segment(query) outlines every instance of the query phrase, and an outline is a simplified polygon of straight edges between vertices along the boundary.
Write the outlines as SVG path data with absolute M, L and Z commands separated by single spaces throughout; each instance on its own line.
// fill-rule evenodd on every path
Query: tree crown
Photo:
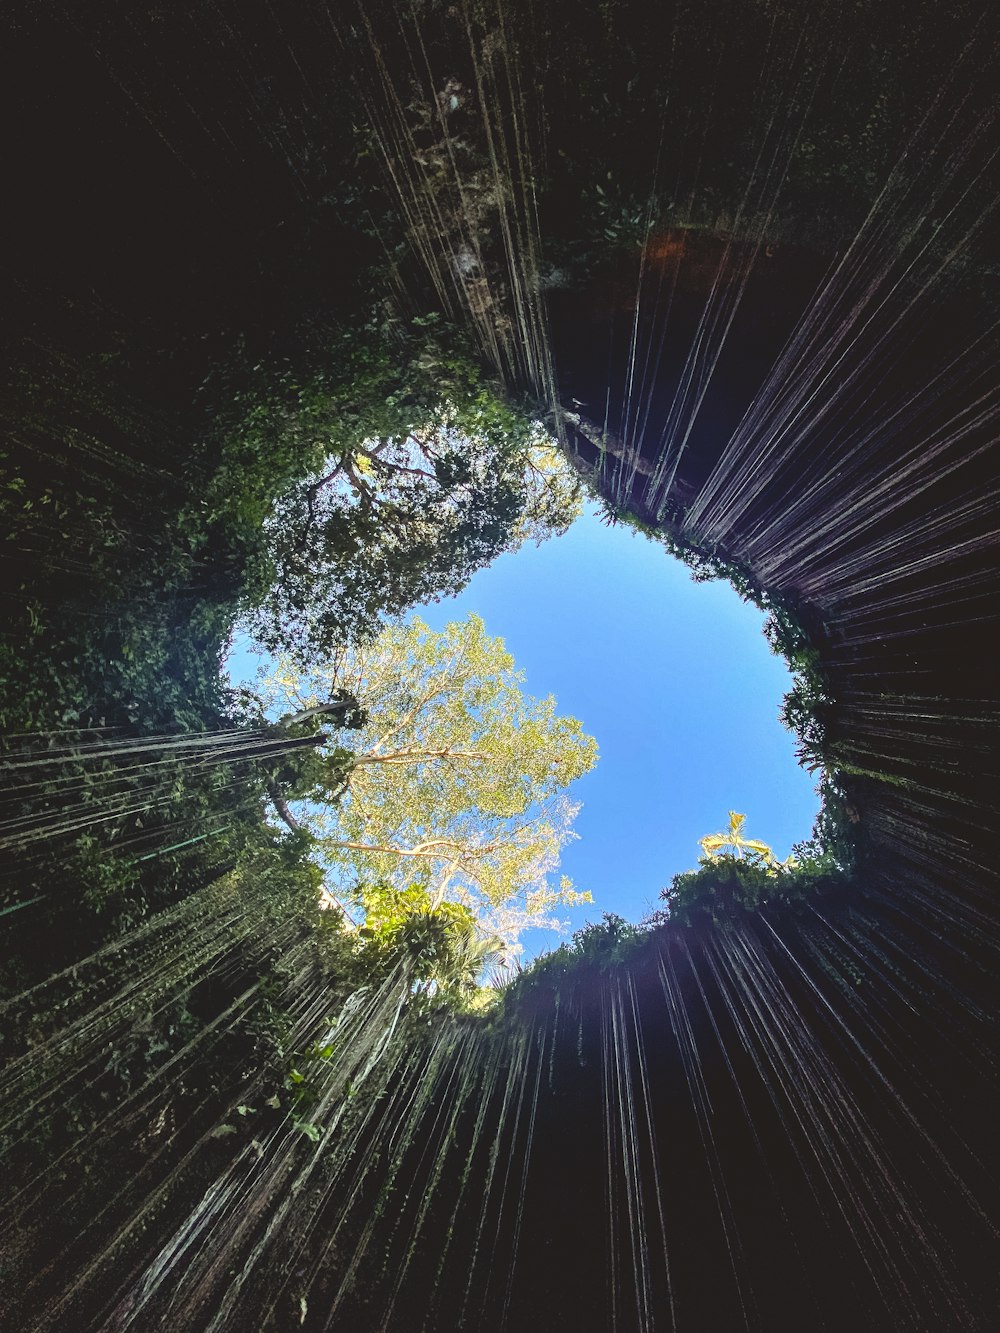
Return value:
M 263 683 L 261 705 L 280 715 L 315 708 L 339 690 L 357 700 L 365 722 L 351 731 L 336 728 L 336 717 L 323 723 L 336 758 L 337 787 L 323 791 L 324 766 L 311 765 L 316 782 L 306 803 L 296 803 L 296 818 L 310 831 L 338 895 L 353 897 L 362 885 L 383 884 L 399 890 L 412 885 L 429 894 L 432 908 L 448 900 L 470 908 L 484 929 L 512 943 L 527 924 L 549 925 L 554 908 L 589 900 L 565 879 L 551 883 L 578 808 L 564 790 L 593 766 L 598 748 L 577 719 L 558 715 L 554 698 L 532 699 L 522 691 L 523 678 L 500 639 L 488 636 L 482 620 L 474 615 L 434 632 L 420 618 L 389 626 L 371 643 L 342 648 L 331 661 L 305 672 L 283 657 Z
M 528 406 L 511 403 L 467 354 L 449 345 L 449 335 L 438 321 L 424 320 L 410 333 L 377 325 L 352 336 L 323 329 L 313 333 L 314 349 L 295 366 L 255 366 L 229 415 L 224 451 L 231 462 L 209 504 L 225 512 L 244 475 L 265 458 L 285 461 L 286 486 L 259 508 L 264 542 L 250 598 L 249 622 L 256 639 L 271 652 L 293 652 L 298 659 L 320 664 L 343 642 L 377 636 L 383 617 L 401 615 L 417 603 L 462 589 L 473 572 L 502 552 L 564 531 L 581 510 L 580 482 Z

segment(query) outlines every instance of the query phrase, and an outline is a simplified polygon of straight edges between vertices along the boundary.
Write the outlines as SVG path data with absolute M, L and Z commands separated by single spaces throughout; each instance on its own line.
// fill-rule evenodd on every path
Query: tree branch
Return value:
M 268 794 L 277 813 L 290 829 L 294 831 L 301 831 L 303 826 L 292 814 L 280 790 L 275 782 L 271 781 L 267 785 Z
M 325 841 L 326 847 L 411 858 L 432 859 L 440 859 L 447 854 L 432 849 L 439 847 L 457 849 L 460 853 L 465 850 L 461 844 L 444 839 L 436 839 L 422 843 L 411 849 L 403 848 L 392 845 L 370 844 L 348 841 Z
M 376 764 L 403 766 L 426 759 L 442 758 L 479 759 L 488 759 L 490 756 L 477 752 L 456 751 L 450 749 L 432 750 L 434 751 L 405 749 L 384 755 L 371 754 L 355 760 L 355 767 Z
M 358 447 L 357 452 L 366 457 L 377 467 L 387 472 L 405 474 L 417 476 L 433 481 L 437 481 L 436 474 L 426 470 L 399 463 L 389 461 L 383 458 L 377 453 Z
M 281 719 L 279 725 L 285 727 L 298 724 L 317 716 L 330 715 L 342 711 L 347 711 L 351 706 L 351 700 L 338 700 L 308 707 L 293 715 L 288 716 Z
M 306 488 L 305 494 L 307 510 L 307 519 L 296 543 L 296 551 L 301 554 L 306 548 L 309 535 L 317 520 L 315 509 L 315 500 L 318 493 L 344 470 L 343 459 L 333 470 L 316 482 Z
M 344 469 L 344 464 L 342 459 L 333 470 L 307 488 L 307 494 L 311 502 L 312 498 L 325 486 L 335 479 Z

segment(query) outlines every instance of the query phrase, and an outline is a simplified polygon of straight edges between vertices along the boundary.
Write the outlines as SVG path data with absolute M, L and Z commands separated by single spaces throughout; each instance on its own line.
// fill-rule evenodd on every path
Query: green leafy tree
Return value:
M 366 921 L 357 934 L 365 942 L 363 952 L 375 951 L 383 963 L 406 960 L 414 981 L 423 989 L 467 1007 L 475 1003 L 484 972 L 503 963 L 507 946 L 499 937 L 481 932 L 472 909 L 460 903 L 445 901 L 435 906 L 427 889 L 416 883 L 400 889 L 391 885 L 365 886 L 359 894 Z
M 262 683 L 259 706 L 270 715 L 303 715 L 345 695 L 357 702 L 360 727 L 341 730 L 336 713 L 324 718 L 325 743 L 333 761 L 324 765 L 322 748 L 311 764 L 312 787 L 279 795 L 274 807 L 285 822 L 309 831 L 327 871 L 333 893 L 343 901 L 357 895 L 358 885 L 417 886 L 428 894 L 431 910 L 450 900 L 471 909 L 484 930 L 513 944 L 525 925 L 551 925 L 553 910 L 591 899 L 554 875 L 578 808 L 566 798 L 565 789 L 594 765 L 598 747 L 576 719 L 557 715 L 554 698 L 532 699 L 522 691 L 522 678 L 500 639 L 489 637 L 479 616 L 434 632 L 419 618 L 387 627 L 375 641 L 343 649 L 326 665 L 304 672 L 285 657 Z
M 342 643 L 376 635 L 385 616 L 398 616 L 420 602 L 461 590 L 473 573 L 503 551 L 565 531 L 581 509 L 580 481 L 530 412 L 513 408 L 487 383 L 471 360 L 442 346 L 443 331 L 432 322 L 401 342 L 382 330 L 368 331 L 367 336 L 335 339 L 318 366 L 305 374 L 255 368 L 256 391 L 239 402 L 242 414 L 229 428 L 225 447 L 232 466 L 221 478 L 213 507 L 231 508 L 230 491 L 247 507 L 245 474 L 265 458 L 289 480 L 262 510 L 264 552 L 248 621 L 256 638 L 270 652 L 292 652 L 300 660 L 318 664 Z

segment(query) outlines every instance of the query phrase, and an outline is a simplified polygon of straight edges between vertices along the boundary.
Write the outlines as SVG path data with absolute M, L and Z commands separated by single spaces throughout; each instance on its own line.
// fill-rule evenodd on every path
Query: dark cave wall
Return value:
M 989 250 L 914 307 L 915 287 L 897 290 L 840 375 L 855 374 L 833 412 L 797 432 L 779 467 L 754 471 L 754 441 L 731 463 L 721 455 L 842 250 L 844 229 L 800 245 L 781 232 L 757 253 L 717 226 L 664 227 L 649 246 L 638 331 L 658 352 L 640 431 L 623 404 L 639 277 L 635 248 L 583 246 L 571 230 L 583 186 L 579 155 L 554 169 L 546 226 L 569 279 L 544 297 L 559 394 L 574 452 L 612 504 L 747 569 L 762 587 L 799 606 L 814 629 L 833 700 L 826 722 L 829 757 L 856 811 L 862 893 L 798 917 L 743 922 L 726 937 L 678 936 L 652 944 L 628 966 L 594 970 L 534 999 L 527 1078 L 540 1088 L 530 1145 L 524 1116 L 500 1138 L 510 1182 L 502 1215 L 490 1199 L 484 1248 L 475 1249 L 490 1142 L 480 1142 L 466 1195 L 454 1188 L 473 1152 L 473 1109 L 463 1115 L 391 1327 L 449 1329 L 471 1269 L 476 1327 L 499 1327 L 506 1300 L 510 1328 L 608 1329 L 615 1294 L 620 1328 L 641 1327 L 625 1183 L 632 1170 L 653 1257 L 647 1303 L 664 1327 L 673 1300 L 679 1328 L 988 1328 L 995 1311 L 995 1093 L 997 745 L 995 500 L 1000 491 L 994 421 L 996 347 Z M 13 361 L 32 372 L 9 385 L 3 408 L 15 447 L 45 466 L 63 447 L 67 421 L 128 456 L 148 453 L 134 429 L 79 386 L 97 384 L 116 413 L 124 400 L 156 418 L 158 461 L 198 457 L 200 418 L 192 406 L 202 381 L 236 340 L 294 360 L 302 320 L 364 307 L 358 276 L 385 253 L 359 218 L 378 183 L 353 179 L 356 123 L 349 64 L 319 5 L 287 14 L 241 7 L 36 9 L 19 24 L 8 85 L 30 130 L 14 145 L 5 314 Z M 630 119 L 601 139 L 599 86 L 614 89 L 623 64 L 597 68 L 605 25 L 577 24 L 577 6 L 554 7 L 546 70 L 557 81 L 551 134 L 612 160 Z M 726 246 L 747 285 L 668 492 L 649 495 L 680 376 Z M 352 1326 L 377 1328 L 386 1266 L 371 1253 Z M 756 987 L 764 978 L 790 1009 L 773 1049 L 762 1039 Z M 402 242 L 392 255 L 414 308 L 432 307 L 427 280 Z M 639 1122 L 635 1150 L 603 1099 L 626 1076 Z M 414 1221 L 430 1169 L 418 1150 L 405 1170 L 416 1184 L 396 1216 Z M 435 75 L 468 60 L 448 31 L 435 37 Z M 379 1176 L 359 1194 L 345 1240 L 365 1232 Z M 840 1210 L 841 1190 L 861 1196 L 871 1230 Z M 585 134 L 571 120 L 582 85 L 594 93 Z M 632 6 L 648 78 L 657 46 Z M 738 956 L 760 961 L 754 984 L 726 970 Z M 911 69 L 920 87 L 944 16 Z M 385 1237 L 397 1261 L 411 1240 L 405 1224 Z M 953 421 L 963 433 L 938 453 L 930 444 Z M 967 362 L 933 391 L 924 392 L 964 349 Z M 808 370 L 803 356 L 778 377 L 776 391 Z M 154 483 L 141 505 L 152 514 L 169 496 Z M 444 1091 L 429 1114 L 429 1136 L 449 1105 Z M 629 169 L 641 177 L 650 144 L 641 143 Z M 638 1033 L 647 1062 L 648 1097 L 641 1093 Z M 325 1310 L 314 1301 L 305 1327 L 324 1327 Z M 860 186 L 843 223 L 865 214 Z M 617 1020 L 623 1063 L 608 1063 Z M 438 1258 L 447 1232 L 454 1232 L 445 1269 Z M 955 22 L 942 52 L 969 30 Z M 673 300 L 660 346 L 664 292 Z M 801 1104 L 787 1090 L 813 1080 Z M 526 1180 L 519 1236 L 515 1202 Z M 719 484 L 729 512 L 705 489 Z M 39 403 L 37 370 L 51 387 Z M 593 428 L 610 434 L 602 456 Z
M 856 886 L 802 909 L 734 920 L 719 933 L 668 927 L 646 940 L 625 962 L 591 961 L 541 975 L 522 989 L 496 1032 L 501 1075 L 456 1111 L 445 1075 L 388 1196 L 382 1196 L 383 1170 L 369 1177 L 342 1242 L 376 1217 L 354 1291 L 338 1315 L 353 1327 L 428 1328 L 679 1329 L 988 1327 L 997 1294 L 993 1254 L 989 1075 L 980 1062 L 993 1026 L 976 1007 L 990 995 L 985 975 L 969 976 L 959 994 L 949 950 L 880 895 Z M 316 1231 L 317 1242 L 343 1219 L 343 1200 L 335 1196 Z M 323 1328 L 327 1307 L 318 1299 L 304 1326 Z
M 899 842 L 909 856 L 936 863 L 937 882 L 953 884 L 958 867 L 973 900 L 992 891 L 994 868 L 987 848 L 996 826 L 996 687 L 992 649 L 997 630 L 993 504 L 1000 485 L 1000 455 L 995 446 L 996 292 L 986 275 L 973 290 L 876 292 L 858 338 L 815 365 L 782 356 L 804 318 L 824 316 L 832 266 L 820 256 L 801 252 L 756 255 L 727 337 L 710 369 L 710 389 L 700 410 L 683 406 L 685 359 L 709 310 L 712 284 L 732 266 L 722 237 L 667 236 L 649 250 L 666 255 L 662 271 L 634 255 L 603 275 L 590 291 L 552 295 L 550 328 L 571 458 L 614 511 L 736 570 L 754 587 L 790 606 L 814 641 L 831 701 L 823 710 L 824 745 L 813 758 L 842 780 L 861 816 L 859 833 L 876 843 L 886 866 Z M 844 412 L 833 412 L 824 399 L 789 423 L 766 409 L 769 395 L 789 391 L 839 395 Z M 665 453 L 677 468 L 669 487 L 660 483 Z M 745 423 L 764 405 L 757 432 Z M 628 395 L 642 371 L 647 390 Z M 632 340 L 638 348 L 635 375 L 630 374 Z

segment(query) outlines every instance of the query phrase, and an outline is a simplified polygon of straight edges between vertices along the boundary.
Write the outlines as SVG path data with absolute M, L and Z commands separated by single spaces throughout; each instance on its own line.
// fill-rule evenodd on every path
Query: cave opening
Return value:
M 4 594 L 0 927 L 4 930 L 0 1127 L 8 1191 L 0 1214 L 2 1318 L 14 1329 L 569 1329 L 990 1328 L 996 1310 L 996 799 L 997 45 L 984 3 L 815 5 L 490 3 L 299 7 L 222 4 L 33 11 L 12 25 L 10 87 L 27 130 L 11 145 L 12 207 L 5 211 Z M 302 860 L 308 831 L 276 826 L 274 795 L 346 779 L 317 737 L 367 725 L 352 691 L 272 717 L 223 693 L 219 654 L 240 615 L 260 615 L 303 656 L 371 617 L 457 583 L 540 522 L 558 530 L 566 511 L 523 468 L 538 422 L 611 517 L 652 531 L 695 569 L 767 607 L 787 655 L 815 673 L 795 709 L 805 745 L 837 782 L 820 822 L 834 859 L 784 881 L 768 860 L 737 855 L 675 886 L 670 918 L 647 930 L 613 917 L 502 986 L 482 1012 L 464 1003 L 484 943 L 462 915 L 369 892 L 385 931 L 317 909 L 323 875 Z M 332 456 L 344 504 L 317 502 L 316 468 Z M 439 435 L 457 424 L 477 443 L 472 455 Z M 587 739 L 566 727 L 567 752 L 582 767 Z M 492 784 L 497 818 L 521 798 Z

